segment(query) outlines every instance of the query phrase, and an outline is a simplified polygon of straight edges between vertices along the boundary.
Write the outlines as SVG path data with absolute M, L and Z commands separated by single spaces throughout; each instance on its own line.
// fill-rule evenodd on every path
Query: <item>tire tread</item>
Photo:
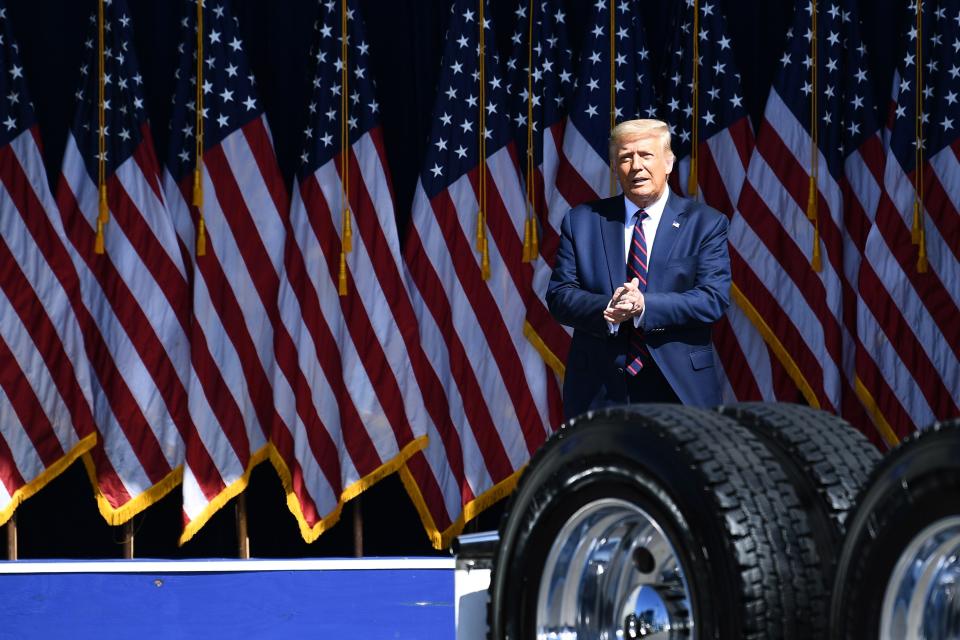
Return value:
M 807 518 L 792 484 L 769 449 L 747 429 L 731 419 L 714 412 L 681 406 L 647 405 L 606 410 L 569 423 L 532 457 L 531 470 L 563 446 L 563 440 L 597 422 L 635 422 L 670 442 L 682 464 L 691 472 L 691 482 L 699 483 L 713 505 L 718 525 L 726 532 L 728 553 L 736 564 L 735 570 L 738 575 L 743 638 L 747 640 L 786 640 L 821 637 L 827 597 L 820 571 L 820 561 Z M 510 503 L 531 492 L 527 509 L 539 509 L 538 500 L 550 497 L 537 495 L 538 488 L 529 483 L 552 484 L 533 474 L 525 472 Z M 488 610 L 490 638 L 499 638 L 492 607 L 499 594 L 494 593 L 499 562 L 495 562 L 491 579 L 491 605 Z M 501 540 L 508 540 L 509 529 L 517 524 L 511 520 L 512 508 L 505 513 L 500 529 Z M 556 475 L 566 472 L 558 468 Z

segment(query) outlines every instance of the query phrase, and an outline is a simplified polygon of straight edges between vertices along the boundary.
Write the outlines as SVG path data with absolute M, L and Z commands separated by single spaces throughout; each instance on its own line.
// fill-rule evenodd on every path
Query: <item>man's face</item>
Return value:
M 660 136 L 654 132 L 624 137 L 616 149 L 615 162 L 619 181 L 625 196 L 641 208 L 651 205 L 661 196 L 665 188 L 667 177 L 672 170 L 674 158 L 672 154 L 664 150 Z

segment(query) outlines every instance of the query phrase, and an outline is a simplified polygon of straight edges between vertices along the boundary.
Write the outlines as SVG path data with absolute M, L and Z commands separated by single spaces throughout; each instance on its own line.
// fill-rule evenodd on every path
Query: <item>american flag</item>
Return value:
M 876 201 L 881 163 L 879 125 L 871 99 L 865 48 L 859 34 L 859 23 L 852 0 L 814 4 L 799 0 L 778 73 L 770 93 L 747 177 L 729 233 L 742 297 L 768 325 L 768 340 L 809 404 L 841 414 L 875 439 L 878 434 L 854 392 L 853 361 L 858 342 L 856 282 L 864 239 Z
M 960 101 L 960 1 L 922 2 L 922 23 L 918 32 L 916 2 L 909 6 L 904 57 L 893 83 L 892 102 L 886 135 L 886 166 L 882 173 L 872 166 L 877 184 L 870 182 L 870 191 L 880 201 L 865 243 L 864 260 L 860 268 L 858 324 L 862 346 L 857 353 L 856 367 L 858 391 L 873 416 L 899 438 L 934 421 L 960 415 L 960 329 L 956 320 L 960 311 Z M 917 90 L 922 98 L 922 170 L 917 172 Z M 926 254 L 926 270 L 919 269 L 920 246 L 912 241 L 912 230 L 925 231 L 921 241 Z M 922 184 L 923 207 L 914 223 L 915 184 Z M 918 38 L 923 44 L 919 59 L 917 53 Z M 920 87 L 917 83 L 918 65 L 922 74 Z
M 671 187 L 679 194 L 700 199 L 732 218 L 745 179 L 748 162 L 754 147 L 754 135 L 744 103 L 740 79 L 721 9 L 716 2 L 687 0 L 675 5 L 672 54 L 664 78 L 664 116 L 671 128 L 673 150 L 677 160 L 670 178 Z M 776 358 L 772 358 L 760 332 L 743 310 L 735 303 L 714 326 L 714 342 L 723 374 L 723 395 L 726 400 L 758 400 L 795 399 L 796 389 Z M 690 180 L 694 134 L 697 140 L 695 168 L 696 187 L 691 191 Z M 694 37 L 698 67 L 696 115 L 693 100 L 694 73 Z M 731 261 L 740 269 L 750 269 L 741 256 L 735 255 Z M 743 278 L 734 269 L 734 286 Z M 754 321 L 762 325 L 763 319 L 755 316 Z
M 290 231 L 280 292 L 281 317 L 297 348 L 301 374 L 291 380 L 299 406 L 306 408 L 290 426 L 292 432 L 274 440 L 288 470 L 286 478 L 298 504 L 295 513 L 308 543 L 336 521 L 342 504 L 383 476 L 396 470 L 412 453 L 425 446 L 427 423 L 438 422 L 452 428 L 441 386 L 420 345 L 415 316 L 401 271 L 401 255 L 370 60 L 369 47 L 355 1 L 320 1 L 320 14 L 315 26 L 313 90 L 290 214 Z M 343 173 L 342 126 L 348 127 L 348 165 Z M 343 60 L 343 10 L 347 21 L 347 59 Z M 339 295 L 342 253 L 344 295 Z M 343 225 L 345 205 L 351 224 Z M 346 97 L 347 113 L 342 112 L 342 98 Z M 344 198 L 344 186 L 349 190 L 349 204 Z
M 0 319 L 0 438 L 0 525 L 10 519 L 19 504 L 42 488 L 96 442 L 92 408 L 92 384 L 81 328 L 72 305 L 80 305 L 78 279 L 44 169 L 36 120 L 4 1 L 0 3 L 0 70 L 0 151 Z
M 511 100 L 509 117 L 514 126 L 515 143 L 523 169 L 531 224 L 536 225 L 538 242 L 529 242 L 531 233 L 526 233 L 534 270 L 533 293 L 542 299 L 546 291 L 559 243 L 559 228 L 568 207 L 558 193 L 557 172 L 561 158 L 559 151 L 562 144 L 569 100 L 574 88 L 573 59 L 567 32 L 566 15 L 557 0 L 519 1 L 516 11 L 517 23 L 511 38 L 512 53 L 507 62 L 508 93 Z M 541 304 L 533 304 L 528 309 L 528 335 L 557 374 L 563 375 L 570 342 L 570 331 L 552 319 Z M 562 203 L 552 208 L 548 204 L 555 201 Z
M 422 344 L 446 394 L 451 420 L 429 431 L 429 448 L 409 459 L 401 475 L 435 546 L 446 546 L 465 522 L 513 489 L 520 470 L 552 429 L 549 407 L 559 401 L 555 377 L 524 334 L 526 304 L 532 295 L 532 267 L 522 261 L 526 212 L 507 112 L 506 80 L 494 51 L 496 42 L 484 4 L 460 0 L 453 3 L 438 87 L 429 148 L 414 198 L 412 221 L 403 251 Z M 481 28 L 484 35 L 484 57 L 479 56 Z
M 278 422 L 291 416 L 295 407 L 291 387 L 276 382 L 275 331 L 282 330 L 277 303 L 284 247 L 288 199 L 236 20 L 231 14 L 228 0 L 204 3 L 202 10 L 200 69 L 198 77 L 198 1 L 183 0 L 184 9 L 164 190 L 182 245 L 192 264 L 193 285 L 191 337 L 190 412 L 197 429 L 187 443 L 183 490 L 184 541 L 189 539 L 219 508 L 245 488 L 251 468 L 269 456 L 268 438 Z M 194 206 L 199 108 L 202 118 L 202 161 L 200 165 L 200 208 Z M 295 355 L 286 339 L 287 367 L 296 368 Z
M 571 102 L 556 179 L 558 198 L 550 203 L 551 213 L 561 210 L 565 213 L 572 207 L 587 201 L 617 195 L 620 191 L 609 162 L 608 143 L 610 130 L 615 123 L 634 118 L 655 118 L 658 114 L 649 51 L 646 47 L 639 7 L 631 0 L 596 0 L 586 24 L 575 89 Z
M 56 198 L 66 233 L 75 251 L 83 302 L 90 314 L 81 320 L 93 372 L 93 408 L 101 439 L 86 460 L 88 471 L 95 480 L 100 511 L 110 524 L 121 524 L 171 490 L 180 481 L 185 439 L 192 429 L 187 408 L 189 297 L 185 268 L 168 211 L 160 191 L 159 171 L 144 108 L 143 83 L 134 53 L 130 13 L 124 0 L 113 0 L 102 3 L 102 30 L 96 13 L 91 16 L 77 97 L 77 110 L 68 137 Z M 105 193 L 98 191 L 101 169 Z M 98 123 L 102 103 L 103 129 Z M 102 238 L 104 253 L 96 252 Z

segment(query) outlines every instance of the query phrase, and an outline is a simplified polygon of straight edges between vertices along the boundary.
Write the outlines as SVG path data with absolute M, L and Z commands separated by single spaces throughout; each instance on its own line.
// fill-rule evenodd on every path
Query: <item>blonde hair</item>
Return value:
M 664 151 L 668 157 L 672 157 L 671 138 L 669 127 L 666 122 L 655 119 L 637 119 L 624 121 L 616 125 L 611 131 L 609 141 L 609 157 L 612 162 L 616 157 L 616 151 L 622 140 L 626 138 L 648 134 L 654 134 L 659 135 Z

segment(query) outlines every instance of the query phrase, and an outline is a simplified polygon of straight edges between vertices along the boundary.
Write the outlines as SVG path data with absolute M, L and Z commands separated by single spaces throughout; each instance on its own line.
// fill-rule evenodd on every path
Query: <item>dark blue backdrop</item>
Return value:
M 393 180 L 402 235 L 427 139 L 449 0 L 358 0 L 365 21 L 382 117 L 388 161 Z M 232 0 L 273 133 L 279 162 L 289 187 L 298 157 L 308 98 L 308 55 L 317 8 L 316 0 Z M 96 8 L 95 0 L 8 0 L 8 14 L 20 46 L 25 72 L 38 117 L 51 184 L 56 181 L 72 111 L 87 18 Z M 121 533 L 106 526 L 98 514 L 84 473 L 78 464 L 18 509 L 21 557 L 119 557 Z M 793 0 L 713 0 L 726 14 L 734 51 L 742 74 L 744 98 L 756 125 L 761 115 L 793 9 Z M 165 157 L 166 127 L 172 93 L 178 26 L 185 5 L 180 0 L 129 0 L 136 37 L 136 49 L 146 87 L 149 111 L 160 158 Z M 285 506 L 281 487 L 268 464 L 255 471 L 248 492 L 252 552 L 258 556 L 349 555 L 352 548 L 351 509 L 345 509 L 343 522 L 311 545 L 304 545 Z M 236 548 L 232 509 L 226 507 L 184 548 L 175 547 L 180 525 L 179 492 L 173 494 L 135 519 L 137 557 L 233 556 Z M 418 520 L 398 480 L 389 477 L 362 496 L 366 553 L 404 555 L 432 552 Z M 859 0 L 878 104 L 887 104 L 893 68 L 899 58 L 907 0 Z M 686 0 L 646 0 L 641 6 L 654 63 L 667 53 L 673 6 Z M 500 47 L 505 53 L 517 0 L 490 0 Z M 592 4 L 592 0 L 564 0 L 574 30 Z M 499 508 L 482 515 L 480 527 L 496 527 Z M 582 34 L 571 33 L 574 48 Z

